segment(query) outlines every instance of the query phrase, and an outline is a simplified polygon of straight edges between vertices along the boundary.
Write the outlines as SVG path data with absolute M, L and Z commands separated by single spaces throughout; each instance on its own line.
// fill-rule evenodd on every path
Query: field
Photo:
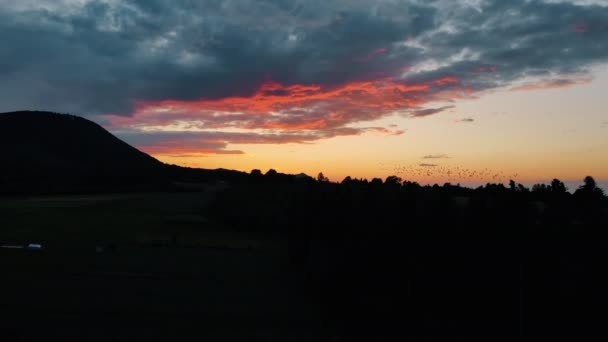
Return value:
M 133 194 L 23 198 L 11 199 L 0 199 L 0 225 L 3 227 L 0 236 L 6 240 L 35 240 L 49 244 L 70 245 L 99 242 L 124 243 L 134 243 L 140 240 L 164 237 L 166 239 L 174 235 L 196 233 L 200 236 L 211 236 L 218 229 L 201 216 L 201 210 L 212 196 L 207 193 L 189 193 L 161 194 Z
M 259 231 L 247 224 L 251 214 L 261 222 L 275 220 L 281 198 L 264 197 L 255 189 L 232 194 L 219 208 L 227 218 L 241 214 L 240 225 L 229 226 L 204 215 L 211 212 L 214 192 L 131 194 L 0 199 L 0 245 L 43 244 L 42 250 L 0 248 L 1 289 L 0 308 L 1 336 L 11 341 L 51 338 L 102 341 L 112 340 L 315 341 L 391 340 L 394 336 L 415 340 L 449 336 L 605 336 L 608 279 L 604 275 L 608 252 L 608 242 L 602 229 L 528 231 L 527 235 L 467 236 L 432 234 L 406 237 L 375 235 L 379 225 L 369 224 L 360 236 L 344 234 L 340 239 L 305 234 L 310 227 L 329 234 L 317 220 L 304 221 L 298 234 L 298 220 L 304 220 L 316 206 L 306 205 L 301 215 L 286 224 L 270 222 L 273 229 Z M 244 209 L 254 197 L 256 204 Z M 271 235 L 281 229 L 288 233 Z M 335 203 L 327 206 L 334 213 Z
M 318 310 L 287 262 L 285 243 L 278 239 L 260 239 L 215 225 L 199 214 L 209 199 L 210 195 L 199 193 L 177 194 L 146 194 L 6 199 L 0 200 L 0 244 L 26 244 L 32 242 L 43 244 L 44 250 L 0 249 L 0 266 L 3 270 L 0 306 L 5 332 L 11 341 L 55 337 L 69 337 L 84 340 L 184 340 L 251 341 L 319 340 L 323 329 Z M 107 247 L 103 252 L 96 250 L 98 246 Z

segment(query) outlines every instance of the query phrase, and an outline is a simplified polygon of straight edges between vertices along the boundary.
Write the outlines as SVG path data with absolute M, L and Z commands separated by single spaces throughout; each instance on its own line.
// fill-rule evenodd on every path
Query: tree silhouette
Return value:
M 327 177 L 326 178 L 322 172 L 318 172 L 320 173 L 317 176 L 317 180 L 320 182 L 327 182 L 330 180 Z
M 512 191 L 517 191 L 517 187 L 515 182 L 514 180 L 510 180 L 509 183 L 509 189 Z
M 382 179 L 378 178 L 373 178 L 370 183 L 372 185 L 376 186 L 381 185 L 383 184 Z
M 548 185 L 544 184 L 534 184 L 532 188 L 532 192 L 535 193 L 546 193 L 550 191 L 551 191 L 551 189 Z
M 518 183 L 517 186 L 519 192 L 526 193 L 530 191 L 530 190 L 523 185 L 524 184 Z
M 557 179 L 553 179 L 550 186 L 553 193 L 563 193 L 567 192 L 567 189 L 564 183 L 561 181 Z
M 596 181 L 590 176 L 586 176 L 583 181 L 584 184 L 582 185 L 575 191 L 574 196 L 578 210 L 579 216 L 583 222 L 590 223 L 596 222 L 596 223 L 601 221 L 601 216 L 602 208 L 605 204 L 605 199 L 603 190 L 598 187 Z
M 588 191 L 593 191 L 597 188 L 597 184 L 593 177 L 589 176 L 586 176 L 583 181 L 584 181 L 584 183 L 581 187 L 581 189 Z
M 596 182 L 592 176 L 586 176 L 583 181 L 585 183 L 579 187 L 575 193 L 575 195 L 590 197 L 604 197 L 604 191 L 598 187 Z
M 394 186 L 400 186 L 402 182 L 402 178 L 399 177 L 394 175 L 392 175 L 387 177 L 384 184 Z

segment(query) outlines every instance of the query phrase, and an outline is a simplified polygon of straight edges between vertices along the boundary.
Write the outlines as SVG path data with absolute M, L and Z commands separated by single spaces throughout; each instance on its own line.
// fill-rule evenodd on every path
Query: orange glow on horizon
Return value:
M 586 152 L 589 145 L 608 147 L 596 125 L 593 143 L 589 135 L 573 144 L 563 137 L 566 128 L 570 129 L 568 137 L 576 137 L 576 125 L 565 120 L 554 130 L 554 115 L 539 115 L 539 109 L 532 117 L 520 104 L 524 101 L 532 101 L 544 95 L 525 93 L 530 90 L 561 89 L 589 83 L 591 79 L 555 79 L 513 86 L 507 91 L 488 95 L 476 89 L 467 87 L 457 77 L 446 76 L 422 82 L 406 83 L 388 77 L 348 82 L 339 85 L 301 84 L 288 85 L 273 81 L 262 82 L 250 95 L 235 95 L 212 99 L 143 101 L 137 102 L 132 117 L 108 116 L 111 128 L 151 135 L 144 139 L 133 138 L 134 145 L 166 163 L 211 169 L 222 168 L 244 171 L 275 169 L 280 172 L 295 174 L 302 172 L 312 176 L 321 171 L 333 181 L 340 181 L 347 176 L 359 178 L 384 178 L 395 174 L 405 179 L 423 184 L 442 184 L 446 182 L 466 184 L 507 183 L 511 177 L 518 183 L 528 184 L 542 182 L 554 177 L 564 181 L 581 179 L 588 174 L 600 179 L 608 179 L 606 159 L 596 157 L 603 152 Z M 379 167 L 378 163 L 396 159 L 420 168 L 419 172 L 396 172 Z M 458 166 L 462 169 L 479 170 L 464 177 L 439 172 L 438 170 Z M 522 120 L 535 120 L 541 123 L 544 119 L 551 120 L 549 125 L 538 125 L 543 129 L 533 129 L 519 125 Z M 445 153 L 455 158 L 437 160 L 415 160 L 425 155 Z M 418 111 L 431 113 L 422 119 L 408 120 Z M 552 110 L 576 113 L 576 108 L 566 108 L 562 105 Z M 479 72 L 495 72 L 497 68 L 485 66 L 475 70 Z M 457 124 L 458 118 L 471 118 L 468 125 Z M 487 97 L 493 100 L 490 104 L 482 105 Z M 568 155 L 568 163 L 564 162 L 563 155 Z M 438 164 L 433 167 L 419 164 Z

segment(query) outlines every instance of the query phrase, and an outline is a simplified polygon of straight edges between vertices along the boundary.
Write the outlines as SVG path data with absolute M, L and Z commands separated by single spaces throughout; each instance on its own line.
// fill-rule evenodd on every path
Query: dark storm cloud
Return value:
M 608 61 L 608 6 L 534 0 L 437 1 L 292 0 L 261 1 L 245 0 L 217 1 L 157 0 L 82 0 L 23 0 L 1 5 L 0 13 L 0 111 L 30 108 L 95 116 L 108 113 L 137 118 L 138 103 L 158 103 L 163 100 L 188 101 L 251 97 L 269 80 L 283 84 L 272 95 L 293 95 L 283 90 L 292 85 L 317 85 L 322 88 L 312 98 L 279 106 L 277 115 L 251 117 L 248 108 L 240 108 L 228 126 L 246 125 L 239 128 L 315 128 L 314 136 L 320 137 L 357 122 L 374 120 L 396 112 L 415 117 L 433 115 L 451 107 L 420 109 L 500 87 L 540 89 L 544 86 L 570 86 L 589 79 L 589 67 Z M 209 112 L 204 112 L 211 125 L 227 121 Z M 392 91 L 401 85 L 423 85 L 424 89 Z M 378 97 L 374 89 L 391 96 L 387 99 Z M 359 81 L 357 91 L 349 86 Z
M 189 1 L 132 0 L 121 2 L 86 2 L 82 7 L 66 1 L 49 9 L 18 9 L 7 6 L 0 10 L 1 22 L 3 87 L 10 84 L 13 90 L 2 99 L 7 107 L 30 106 L 87 113 L 130 113 L 132 99 L 189 99 L 249 93 L 267 75 L 285 83 L 337 83 L 363 78 L 375 72 L 396 73 L 390 68 L 400 64 L 414 66 L 429 60 L 445 63 L 468 48 L 470 57 L 465 60 L 455 60 L 441 68 L 411 75 L 412 79 L 430 79 L 437 75 L 456 75 L 475 88 L 497 86 L 521 76 L 579 72 L 591 63 L 604 61 L 608 55 L 608 8 L 598 6 L 578 6 L 567 3 L 550 4 L 540 1 L 484 1 L 479 8 L 443 1 L 422 5 L 415 1 L 390 2 L 334 1 L 207 1 L 198 3 Z M 353 59 L 365 57 L 380 48 L 389 50 L 366 63 L 351 63 Z M 407 39 L 414 40 L 419 44 L 408 46 Z
M 364 79 L 375 73 L 387 73 L 386 64 L 374 61 L 361 65 L 352 60 L 402 38 L 409 33 L 429 29 L 434 9 L 414 5 L 400 6 L 410 16 L 415 14 L 415 19 L 395 17 L 388 13 L 371 15 L 369 5 L 348 6 L 347 2 L 331 4 L 308 2 L 208 1 L 198 3 L 189 1 L 134 1 L 121 2 L 86 2 L 81 8 L 73 4 L 71 12 L 56 4 L 54 11 L 41 9 L 16 10 L 9 7 L 0 10 L 0 37 L 4 43 L 1 47 L 3 82 L 12 86 L 17 97 L 6 95 L 6 107 L 34 106 L 63 111 L 75 111 L 87 114 L 108 113 L 131 114 L 133 100 L 140 100 L 213 98 L 231 95 L 248 95 L 267 77 L 285 83 L 340 83 L 355 79 Z
M 569 75 L 583 72 L 594 63 L 605 62 L 608 56 L 608 7 L 596 6 L 579 6 L 572 3 L 550 3 L 539 1 L 513 0 L 515 1 L 483 1 L 478 9 L 469 8 L 455 4 L 441 17 L 445 25 L 452 29 L 426 33 L 420 39 L 422 44 L 431 46 L 432 58 L 439 61 L 455 58 L 455 62 L 433 71 L 439 74 L 451 74 L 461 78 L 465 84 L 475 89 L 484 89 L 507 84 L 512 81 L 531 76 L 542 77 L 550 77 L 554 75 Z M 416 77 L 424 78 L 430 76 L 434 73 L 422 73 Z

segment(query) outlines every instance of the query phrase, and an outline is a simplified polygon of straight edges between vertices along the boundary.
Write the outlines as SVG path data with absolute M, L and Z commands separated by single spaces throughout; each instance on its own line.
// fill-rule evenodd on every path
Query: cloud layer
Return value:
M 108 126 L 130 142 L 150 152 L 170 151 L 217 153 L 240 153 L 229 148 L 229 144 L 307 142 L 336 136 L 371 133 L 396 134 L 403 132 L 381 127 L 356 128 L 374 120 L 397 114 L 407 117 L 433 116 L 453 107 L 450 102 L 501 88 L 516 91 L 573 86 L 590 80 L 588 69 L 608 60 L 608 7 L 599 2 L 470 0 L 465 2 L 448 1 L 286 0 L 263 1 L 243 0 L 194 2 L 185 0 L 25 0 L 0 2 L 0 96 L 1 110 L 38 109 L 84 114 Z M 176 134 L 196 129 L 196 133 Z
M 423 159 L 449 159 L 450 157 L 448 155 L 444 154 L 433 154 L 429 155 L 426 155 L 421 158 Z

